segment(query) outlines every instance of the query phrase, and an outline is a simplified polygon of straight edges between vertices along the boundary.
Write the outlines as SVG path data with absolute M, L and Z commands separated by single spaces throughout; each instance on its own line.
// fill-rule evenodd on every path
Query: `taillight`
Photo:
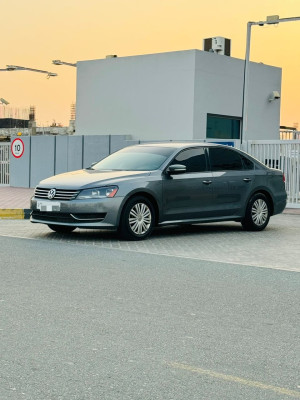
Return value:
M 285 184 L 286 179 L 285 178 L 284 172 L 283 174 L 283 181 Z

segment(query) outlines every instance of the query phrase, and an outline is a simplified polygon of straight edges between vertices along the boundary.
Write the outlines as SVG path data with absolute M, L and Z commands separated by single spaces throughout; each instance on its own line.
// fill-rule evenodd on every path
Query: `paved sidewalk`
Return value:
M 30 200 L 34 193 L 34 189 L 30 188 L 18 188 L 7 186 L 0 186 L 0 218 L 19 219 L 29 218 L 30 212 Z
M 5 218 L 18 219 L 29 218 L 30 210 L 30 199 L 34 193 L 34 188 L 18 188 L 7 186 L 0 186 L 0 218 Z M 284 211 L 285 214 L 289 214 L 300 215 L 300 208 L 294 208 L 296 209 L 289 208 Z
M 97 251 L 91 254 L 101 254 L 101 249 L 108 249 L 121 251 L 182 258 L 182 265 L 186 265 L 184 259 L 192 259 L 215 262 L 240 266 L 251 266 L 263 268 L 268 268 L 300 273 L 299 241 L 300 233 L 300 216 L 282 214 L 272 217 L 268 227 L 262 232 L 254 232 L 244 231 L 239 223 L 231 222 L 222 223 L 200 224 L 188 226 L 172 226 L 155 229 L 148 240 L 140 241 L 129 241 L 119 240 L 117 232 L 113 231 L 85 229 L 78 229 L 68 234 L 55 233 L 44 224 L 33 224 L 26 220 L 16 220 L 0 219 L 0 237 L 7 237 L 43 241 L 47 242 L 47 246 L 51 246 L 50 243 L 64 243 L 77 248 L 82 247 L 82 251 Z M 173 262 L 166 260 L 166 264 Z M 88 246 L 94 249 L 87 250 Z M 222 276 L 219 284 L 222 284 Z

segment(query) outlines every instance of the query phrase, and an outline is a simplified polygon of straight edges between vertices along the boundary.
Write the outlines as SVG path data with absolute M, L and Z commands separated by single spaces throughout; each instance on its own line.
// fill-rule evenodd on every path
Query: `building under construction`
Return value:
M 29 121 L 34 120 L 35 116 L 35 109 L 33 106 L 29 108 L 19 108 L 3 106 L 0 109 L 0 129 L 23 128 L 29 128 Z

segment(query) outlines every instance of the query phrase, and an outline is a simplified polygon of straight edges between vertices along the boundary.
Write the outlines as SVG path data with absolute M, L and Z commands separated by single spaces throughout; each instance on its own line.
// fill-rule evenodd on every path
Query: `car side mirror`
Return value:
M 185 173 L 186 171 L 186 167 L 185 165 L 177 164 L 173 164 L 168 167 L 167 172 L 169 175 L 180 174 Z

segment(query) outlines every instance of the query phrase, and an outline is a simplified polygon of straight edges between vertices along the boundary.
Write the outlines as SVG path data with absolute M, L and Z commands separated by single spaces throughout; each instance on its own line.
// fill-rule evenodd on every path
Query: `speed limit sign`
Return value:
M 21 158 L 24 152 L 24 143 L 21 139 L 17 138 L 15 139 L 14 139 L 11 145 L 11 149 L 12 155 L 16 158 Z

